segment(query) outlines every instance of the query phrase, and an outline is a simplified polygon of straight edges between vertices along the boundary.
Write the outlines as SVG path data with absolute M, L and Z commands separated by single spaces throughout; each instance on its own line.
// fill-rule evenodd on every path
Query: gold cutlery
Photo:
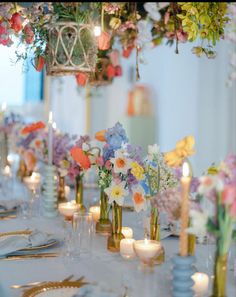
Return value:
M 18 285 L 12 285 L 11 288 L 16 289 L 26 288 L 35 286 L 40 285 L 41 285 L 47 282 L 48 281 L 42 281 L 40 282 L 31 282 L 26 284 Z M 70 281 L 73 277 L 74 276 L 73 274 L 71 275 L 66 278 L 62 280 L 62 282 L 66 281 Z M 81 277 L 81 281 L 83 278 L 85 277 Z
M 15 215 L 8 215 L 10 216 L 6 216 L 0 217 L 0 220 L 5 220 L 14 218 L 18 217 Z
M 28 259 L 39 258 L 43 258 L 56 257 L 60 254 L 56 253 L 42 253 L 38 254 L 29 254 L 13 255 L 9 255 L 4 258 L 1 258 L 0 260 L 21 260 Z

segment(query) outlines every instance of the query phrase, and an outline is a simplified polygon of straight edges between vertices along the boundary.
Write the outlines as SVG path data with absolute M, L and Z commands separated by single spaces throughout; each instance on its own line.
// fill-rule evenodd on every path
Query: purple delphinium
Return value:
M 65 159 L 68 152 L 71 149 L 72 145 L 70 136 L 67 134 L 54 134 L 53 143 L 53 161 L 54 165 L 58 167 L 60 166 L 60 162 Z

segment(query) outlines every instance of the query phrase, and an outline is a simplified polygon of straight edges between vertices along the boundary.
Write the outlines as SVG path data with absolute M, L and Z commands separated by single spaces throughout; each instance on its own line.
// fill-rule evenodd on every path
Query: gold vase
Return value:
M 213 293 L 211 297 L 226 297 L 226 291 L 227 271 L 227 254 L 221 255 L 217 252 L 216 251 L 215 259 L 214 276 L 213 289 Z
M 78 175 L 75 180 L 75 197 L 76 205 L 77 203 L 79 205 L 79 209 L 81 212 L 85 212 L 86 211 L 86 207 L 84 206 L 83 199 L 83 182 L 82 177 Z
M 151 209 L 150 226 L 150 238 L 151 240 L 155 240 L 160 242 L 160 229 L 159 218 L 159 214 L 157 209 L 152 207 Z M 162 264 L 165 260 L 165 251 L 163 246 L 161 246 L 161 251 L 154 261 L 154 264 L 158 265 Z
M 111 232 L 111 222 L 109 218 L 108 205 L 108 197 L 106 193 L 105 193 L 103 189 L 101 189 L 100 194 L 100 218 L 96 225 L 96 232 L 102 234 L 110 234 Z
M 188 255 L 190 256 L 194 256 L 195 254 L 196 239 L 195 235 L 191 234 L 189 234 L 188 237 Z
M 19 167 L 17 171 L 17 177 L 21 180 L 19 181 L 23 181 L 24 177 L 31 176 L 32 172 L 28 170 L 25 162 L 22 158 L 21 160 L 20 158 Z
M 67 201 L 65 193 L 65 177 L 62 177 L 59 173 L 58 180 L 58 203 L 68 202 Z
M 4 169 L 8 164 L 8 166 L 10 165 L 7 159 L 8 155 L 8 138 L 6 133 L 4 132 L 0 132 L 0 164 L 2 169 Z
M 120 248 L 120 242 L 124 237 L 124 236 L 121 231 L 122 231 L 122 207 L 120 206 L 115 202 L 113 202 L 112 207 L 112 229 L 111 234 L 108 238 L 107 247 L 111 252 L 119 252 Z

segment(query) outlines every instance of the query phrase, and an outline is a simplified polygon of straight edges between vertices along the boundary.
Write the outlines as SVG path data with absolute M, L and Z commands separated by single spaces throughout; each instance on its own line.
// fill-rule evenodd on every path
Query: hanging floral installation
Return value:
M 139 79 L 139 70 L 140 54 L 144 49 L 156 47 L 164 43 L 171 45 L 175 44 L 175 52 L 179 53 L 178 43 L 193 43 L 192 53 L 199 57 L 204 56 L 212 59 L 217 55 L 214 47 L 219 40 L 225 38 L 226 28 L 231 24 L 232 10 L 233 5 L 226 2 L 34 2 L 15 2 L 9 3 L 3 1 L 0 5 L 0 44 L 10 47 L 13 43 L 24 44 L 25 48 L 24 52 L 16 50 L 17 60 L 30 58 L 37 71 L 41 71 L 46 63 L 47 75 L 76 75 L 77 85 L 84 85 L 97 79 L 101 81 L 102 79 L 109 83 L 114 77 L 122 74 L 120 64 L 115 65 L 111 60 L 112 51 L 120 47 L 122 56 L 128 58 L 134 50 L 136 54 L 136 75 Z M 100 76 L 98 72 L 104 72 Z

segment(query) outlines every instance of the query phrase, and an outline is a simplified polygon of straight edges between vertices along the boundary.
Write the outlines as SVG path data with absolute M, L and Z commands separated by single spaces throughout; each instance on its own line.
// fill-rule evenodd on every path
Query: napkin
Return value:
M 0 238 L 0 257 L 2 257 L 6 255 L 20 250 L 25 248 L 36 247 L 50 242 L 54 239 L 49 235 L 47 234 L 37 230 L 34 231 L 34 232 L 29 235 L 14 235 Z
M 19 205 L 23 202 L 20 200 L 16 200 L 10 199 L 12 200 L 0 200 L 0 211 L 3 210 L 11 210 L 16 207 L 21 206 Z
M 76 294 L 71 297 L 118 297 L 119 295 L 113 292 L 110 292 L 106 290 L 100 286 L 90 285 L 84 285 L 86 286 L 82 286 Z

